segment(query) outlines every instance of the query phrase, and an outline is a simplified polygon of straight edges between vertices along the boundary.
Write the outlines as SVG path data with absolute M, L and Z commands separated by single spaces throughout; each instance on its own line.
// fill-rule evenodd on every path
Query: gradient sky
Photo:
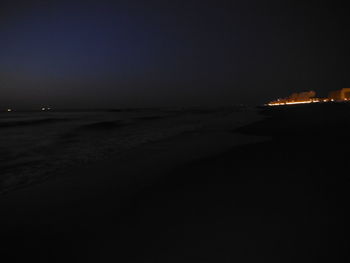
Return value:
M 131 1 L 14 1 L 1 1 L 0 10 L 0 108 L 12 107 L 33 108 L 49 105 L 58 108 L 85 107 L 128 107 L 194 105 L 230 105 L 239 103 L 260 104 L 275 98 L 306 90 L 314 90 L 320 95 L 327 95 L 328 91 L 350 86 L 348 58 L 349 38 L 347 10 L 335 2 L 311 1 L 299 3 L 288 1 L 220 1 Z

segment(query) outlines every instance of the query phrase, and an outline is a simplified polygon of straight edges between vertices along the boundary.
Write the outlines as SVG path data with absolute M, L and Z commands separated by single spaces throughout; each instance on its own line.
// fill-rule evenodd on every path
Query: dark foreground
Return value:
M 265 120 L 240 128 L 238 132 L 253 135 L 271 136 L 271 140 L 260 143 L 238 146 L 223 154 L 185 164 L 159 177 L 151 184 L 142 183 L 132 189 L 137 189 L 117 200 L 108 192 L 95 192 L 81 200 L 78 186 L 76 200 L 63 203 L 61 198 L 56 206 L 37 205 L 38 212 L 27 212 L 25 207 L 17 207 L 7 203 L 1 219 L 1 262 L 220 262 L 348 262 L 347 253 L 347 200 L 349 196 L 348 159 L 350 148 L 350 107 L 344 103 L 323 105 L 305 105 L 265 109 L 261 111 L 269 117 Z M 150 167 L 144 174 L 158 169 Z M 47 201 L 38 196 L 38 203 Z M 55 203 L 55 197 L 51 197 L 51 203 Z

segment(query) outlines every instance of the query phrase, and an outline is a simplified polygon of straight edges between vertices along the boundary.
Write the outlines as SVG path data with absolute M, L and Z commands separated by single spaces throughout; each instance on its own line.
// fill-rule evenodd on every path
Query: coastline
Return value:
M 0 203 L 6 212 L 1 223 L 7 228 L 2 234 L 7 241 L 5 248 L 10 256 L 20 248 L 28 258 L 36 258 L 40 253 L 43 261 L 60 262 L 114 262 L 119 260 L 125 262 L 229 262 L 233 261 L 306 262 L 322 260 L 340 262 L 346 258 L 346 201 L 349 196 L 348 190 L 349 183 L 342 170 L 346 163 L 346 156 L 340 151 L 348 145 L 344 136 L 348 134 L 350 125 L 345 117 L 349 109 L 334 109 L 295 107 L 282 109 L 263 109 L 267 118 L 231 129 L 232 136 L 245 143 L 238 145 L 226 144 L 227 140 L 220 131 L 211 131 L 209 136 L 222 139 L 220 145 L 203 135 L 189 133 L 161 142 L 142 146 L 119 161 L 125 168 L 111 171 L 111 175 L 122 171 L 128 174 L 124 183 L 116 182 L 115 176 L 107 177 L 103 172 L 109 166 L 116 167 L 116 161 L 107 161 L 88 168 L 90 176 L 81 181 L 82 172 L 71 180 L 52 181 L 50 186 L 43 184 L 16 192 Z M 208 147 L 208 143 L 220 146 L 218 150 Z M 199 146 L 194 152 L 189 151 L 193 145 Z M 330 139 L 330 134 L 339 136 Z M 196 151 L 204 154 L 196 156 Z M 318 117 L 312 118 L 316 112 Z
M 101 222 L 105 222 L 103 228 L 117 228 L 121 225 L 114 223 L 114 217 L 125 216 L 117 211 L 124 209 L 131 200 L 145 189 L 157 183 L 178 167 L 197 160 L 222 153 L 238 145 L 266 140 L 260 136 L 250 136 L 232 133 L 231 130 L 262 118 L 254 112 L 243 113 L 242 120 L 238 120 L 233 123 L 216 123 L 205 127 L 200 131 L 188 132 L 156 142 L 147 143 L 129 151 L 123 155 L 94 163 L 83 167 L 79 166 L 50 180 L 13 191 L 1 196 L 0 205 L 2 213 L 1 223 L 5 230 L 1 234 L 8 241 L 3 246 L 9 257 L 14 257 L 15 251 L 20 247 L 29 254 L 34 253 L 32 257 L 36 257 L 36 248 L 44 246 L 48 252 L 42 252 L 53 261 L 48 245 L 43 243 L 44 238 L 52 238 L 57 239 L 52 245 L 57 246 L 62 242 L 67 242 L 61 256 L 57 260 L 68 257 L 73 261 L 74 256 L 80 257 L 84 255 L 86 246 L 94 246 L 101 235 L 103 240 L 106 236 L 106 230 L 101 230 Z M 10 239 L 22 239 L 22 244 L 11 245 Z M 28 232 L 38 237 L 35 243 L 30 241 Z M 72 247 L 76 247 L 78 251 L 71 251 Z M 18 229 L 24 229 L 23 233 Z M 72 241 L 65 241 L 67 238 Z M 56 251 L 56 247 L 51 250 Z

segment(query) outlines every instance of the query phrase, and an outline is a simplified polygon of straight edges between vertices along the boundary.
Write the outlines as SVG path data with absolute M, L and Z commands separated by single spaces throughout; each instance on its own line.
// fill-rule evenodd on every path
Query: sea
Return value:
M 120 109 L 106 110 L 64 111 L 16 112 L 6 112 L 0 113 L 0 193 L 5 193 L 15 189 L 46 180 L 54 175 L 61 174 L 73 167 L 92 163 L 96 161 L 121 155 L 141 145 L 167 139 L 184 133 L 204 130 L 209 127 L 225 125 L 239 121 L 237 116 L 252 109 L 241 106 L 218 108 L 202 108 L 198 107 L 184 108 Z

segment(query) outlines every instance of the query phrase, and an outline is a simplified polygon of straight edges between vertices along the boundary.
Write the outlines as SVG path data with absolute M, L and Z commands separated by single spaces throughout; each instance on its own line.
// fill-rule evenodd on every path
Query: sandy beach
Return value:
M 1 197 L 2 257 L 10 262 L 22 262 L 29 259 L 38 262 L 250 262 L 344 262 L 346 255 L 345 215 L 348 181 L 343 171 L 347 163 L 348 142 L 346 136 L 350 129 L 350 123 L 346 118 L 350 109 L 347 105 L 308 105 L 259 109 L 262 117 L 237 126 L 213 125 L 201 132 L 190 132 L 161 141 L 143 145 L 116 159 L 103 161 L 71 170 L 64 176 L 9 193 Z

